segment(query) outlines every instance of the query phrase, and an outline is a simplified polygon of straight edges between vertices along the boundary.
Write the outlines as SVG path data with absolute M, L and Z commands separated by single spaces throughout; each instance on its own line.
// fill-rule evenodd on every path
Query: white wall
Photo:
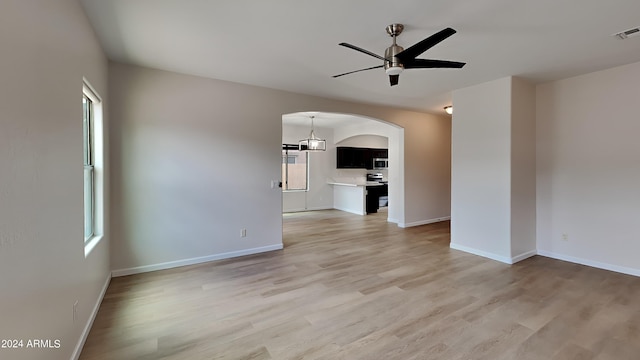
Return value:
M 271 188 L 271 181 L 281 181 L 281 113 L 273 111 L 272 96 L 262 96 L 258 88 L 248 88 L 246 97 L 242 95 L 245 86 L 228 83 L 223 87 L 215 87 L 210 80 L 112 63 L 110 67 L 110 96 L 112 100 L 112 220 L 113 228 L 112 265 L 118 275 L 129 272 L 141 271 L 260 251 L 281 248 L 281 191 L 279 187 Z M 246 237 L 240 237 L 241 229 L 246 229 Z
M 640 100 L 640 62 L 537 86 L 537 106 L 536 111 L 537 133 L 537 244 L 539 253 L 558 258 L 629 273 L 640 275 L 640 242 L 638 238 L 640 231 L 640 142 L 638 138 L 640 131 Z M 568 234 L 568 241 L 562 241 L 562 233 Z
M 535 87 L 522 79 L 510 77 L 454 91 L 453 162 L 451 247 L 509 263 L 520 261 L 536 254 L 535 228 Z
M 349 138 L 343 140 L 338 143 L 337 146 L 354 147 L 373 148 L 388 149 L 389 143 L 387 136 L 373 135 L 356 135 Z
M 25 339 L 41 339 L 60 340 L 60 349 L 0 349 L 0 359 L 70 359 L 79 343 L 109 277 L 109 248 L 108 217 L 105 221 L 105 237 L 85 259 L 83 238 L 82 111 L 81 103 L 83 76 L 87 78 L 108 105 L 107 86 L 107 61 L 79 4 L 74 0 L 6 0 L 0 6 L 0 204 L 0 339 Z M 73 303 L 78 300 L 77 319 L 73 322 Z
M 507 259 L 511 258 L 510 243 L 510 207 L 511 169 L 510 165 L 511 127 L 511 78 L 505 78 L 454 91 L 453 102 L 455 109 L 453 116 L 452 162 L 451 231 L 451 246 L 484 255 L 496 259 Z
M 110 87 L 112 138 L 112 265 L 118 274 L 181 264 L 190 259 L 196 261 L 243 253 L 254 249 L 261 250 L 281 247 L 282 224 L 281 220 L 282 204 L 280 188 L 271 189 L 270 181 L 280 179 L 282 128 L 282 115 L 311 109 L 315 111 L 354 114 L 395 123 L 414 135 L 402 144 L 407 162 L 403 171 L 405 193 L 401 221 L 417 222 L 449 215 L 449 186 L 450 122 L 447 117 L 371 105 L 345 102 L 114 63 L 110 63 Z M 247 228 L 247 238 L 240 238 L 240 228 Z
M 396 155 L 391 151 L 394 147 L 395 138 L 390 138 L 390 154 L 389 161 L 396 161 L 402 168 L 398 169 L 404 176 L 404 194 L 398 194 L 394 191 L 389 196 L 395 198 L 399 195 L 404 197 L 405 201 L 404 208 L 404 226 L 414 226 L 449 218 L 451 213 L 451 118 L 443 115 L 427 121 L 411 125 L 404 121 L 396 123 L 405 128 L 403 138 L 397 139 L 404 143 L 404 153 Z M 394 165 L 389 171 L 390 193 L 393 188 L 392 180 L 396 182 L 394 174 Z

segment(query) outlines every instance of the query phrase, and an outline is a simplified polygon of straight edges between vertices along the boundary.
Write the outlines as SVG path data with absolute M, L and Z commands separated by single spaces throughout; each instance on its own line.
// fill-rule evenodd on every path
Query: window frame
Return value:
M 96 191 L 95 180 L 94 139 L 93 129 L 94 127 L 94 117 L 93 100 L 83 90 L 83 156 L 84 178 L 83 188 L 84 206 L 83 210 L 84 214 L 84 240 L 85 244 L 95 236 L 95 204 L 96 200 L 95 195 Z M 87 197 L 91 198 L 88 201 Z
M 83 135 L 83 174 L 89 167 L 91 170 L 91 181 L 92 187 L 90 192 L 92 198 L 90 211 L 91 219 L 91 232 L 87 237 L 87 233 L 83 231 L 85 258 L 91 252 L 104 236 L 104 225 L 105 179 L 104 142 L 103 101 L 99 94 L 86 78 L 83 77 L 82 91 L 83 99 L 86 97 L 92 104 L 88 110 L 90 117 L 87 128 L 85 125 L 85 117 L 87 110 L 84 105 L 82 108 Z M 83 221 L 83 228 L 87 217 L 87 206 L 83 204 L 83 213 L 85 217 Z M 83 181 L 83 199 L 87 191 L 87 180 Z
M 282 144 L 281 165 L 287 165 L 284 166 L 285 170 L 283 175 L 282 192 L 309 192 L 309 173 L 310 169 L 309 162 L 310 161 L 309 152 L 305 151 L 300 151 L 297 144 Z M 305 189 L 288 189 L 288 180 L 289 178 L 288 173 L 290 162 L 289 164 L 288 159 L 292 156 L 288 154 L 289 150 L 297 151 L 305 154 L 305 168 Z M 283 161 L 286 157 L 287 162 Z

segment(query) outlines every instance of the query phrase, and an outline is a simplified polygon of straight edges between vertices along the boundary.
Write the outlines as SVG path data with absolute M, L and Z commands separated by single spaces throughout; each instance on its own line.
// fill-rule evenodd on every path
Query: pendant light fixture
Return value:
M 298 145 L 299 151 L 326 151 L 326 140 L 320 139 L 315 136 L 314 131 L 314 116 L 310 116 L 311 120 L 311 129 L 309 137 L 306 139 L 300 140 Z

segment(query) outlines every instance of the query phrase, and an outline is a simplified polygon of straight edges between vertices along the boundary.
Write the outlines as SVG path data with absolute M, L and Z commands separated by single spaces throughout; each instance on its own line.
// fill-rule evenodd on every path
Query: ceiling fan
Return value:
M 340 43 L 339 45 L 358 51 L 384 61 L 385 64 L 357 70 L 333 76 L 335 78 L 354 73 L 384 67 L 386 73 L 389 77 L 391 86 L 397 85 L 399 80 L 399 74 L 405 69 L 436 68 L 462 68 L 466 63 L 460 62 L 441 60 L 421 59 L 415 58 L 424 52 L 457 32 L 451 28 L 447 28 L 436 33 L 428 37 L 406 49 L 396 44 L 396 37 L 401 34 L 404 28 L 403 24 L 392 24 L 386 27 L 386 31 L 393 39 L 393 44 L 385 50 L 385 55 L 384 57 L 369 51 L 348 43 Z

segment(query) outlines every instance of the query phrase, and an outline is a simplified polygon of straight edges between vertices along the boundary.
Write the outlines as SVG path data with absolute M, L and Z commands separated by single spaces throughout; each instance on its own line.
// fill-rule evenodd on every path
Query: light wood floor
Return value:
M 386 213 L 360 217 L 335 210 L 284 215 L 284 250 L 275 252 L 168 270 L 112 279 L 80 359 L 400 359 L 485 359 L 489 360 L 572 359 L 640 359 L 640 278 L 620 274 L 540 257 L 534 257 L 512 266 L 449 249 L 449 222 L 402 229 L 386 222 Z

